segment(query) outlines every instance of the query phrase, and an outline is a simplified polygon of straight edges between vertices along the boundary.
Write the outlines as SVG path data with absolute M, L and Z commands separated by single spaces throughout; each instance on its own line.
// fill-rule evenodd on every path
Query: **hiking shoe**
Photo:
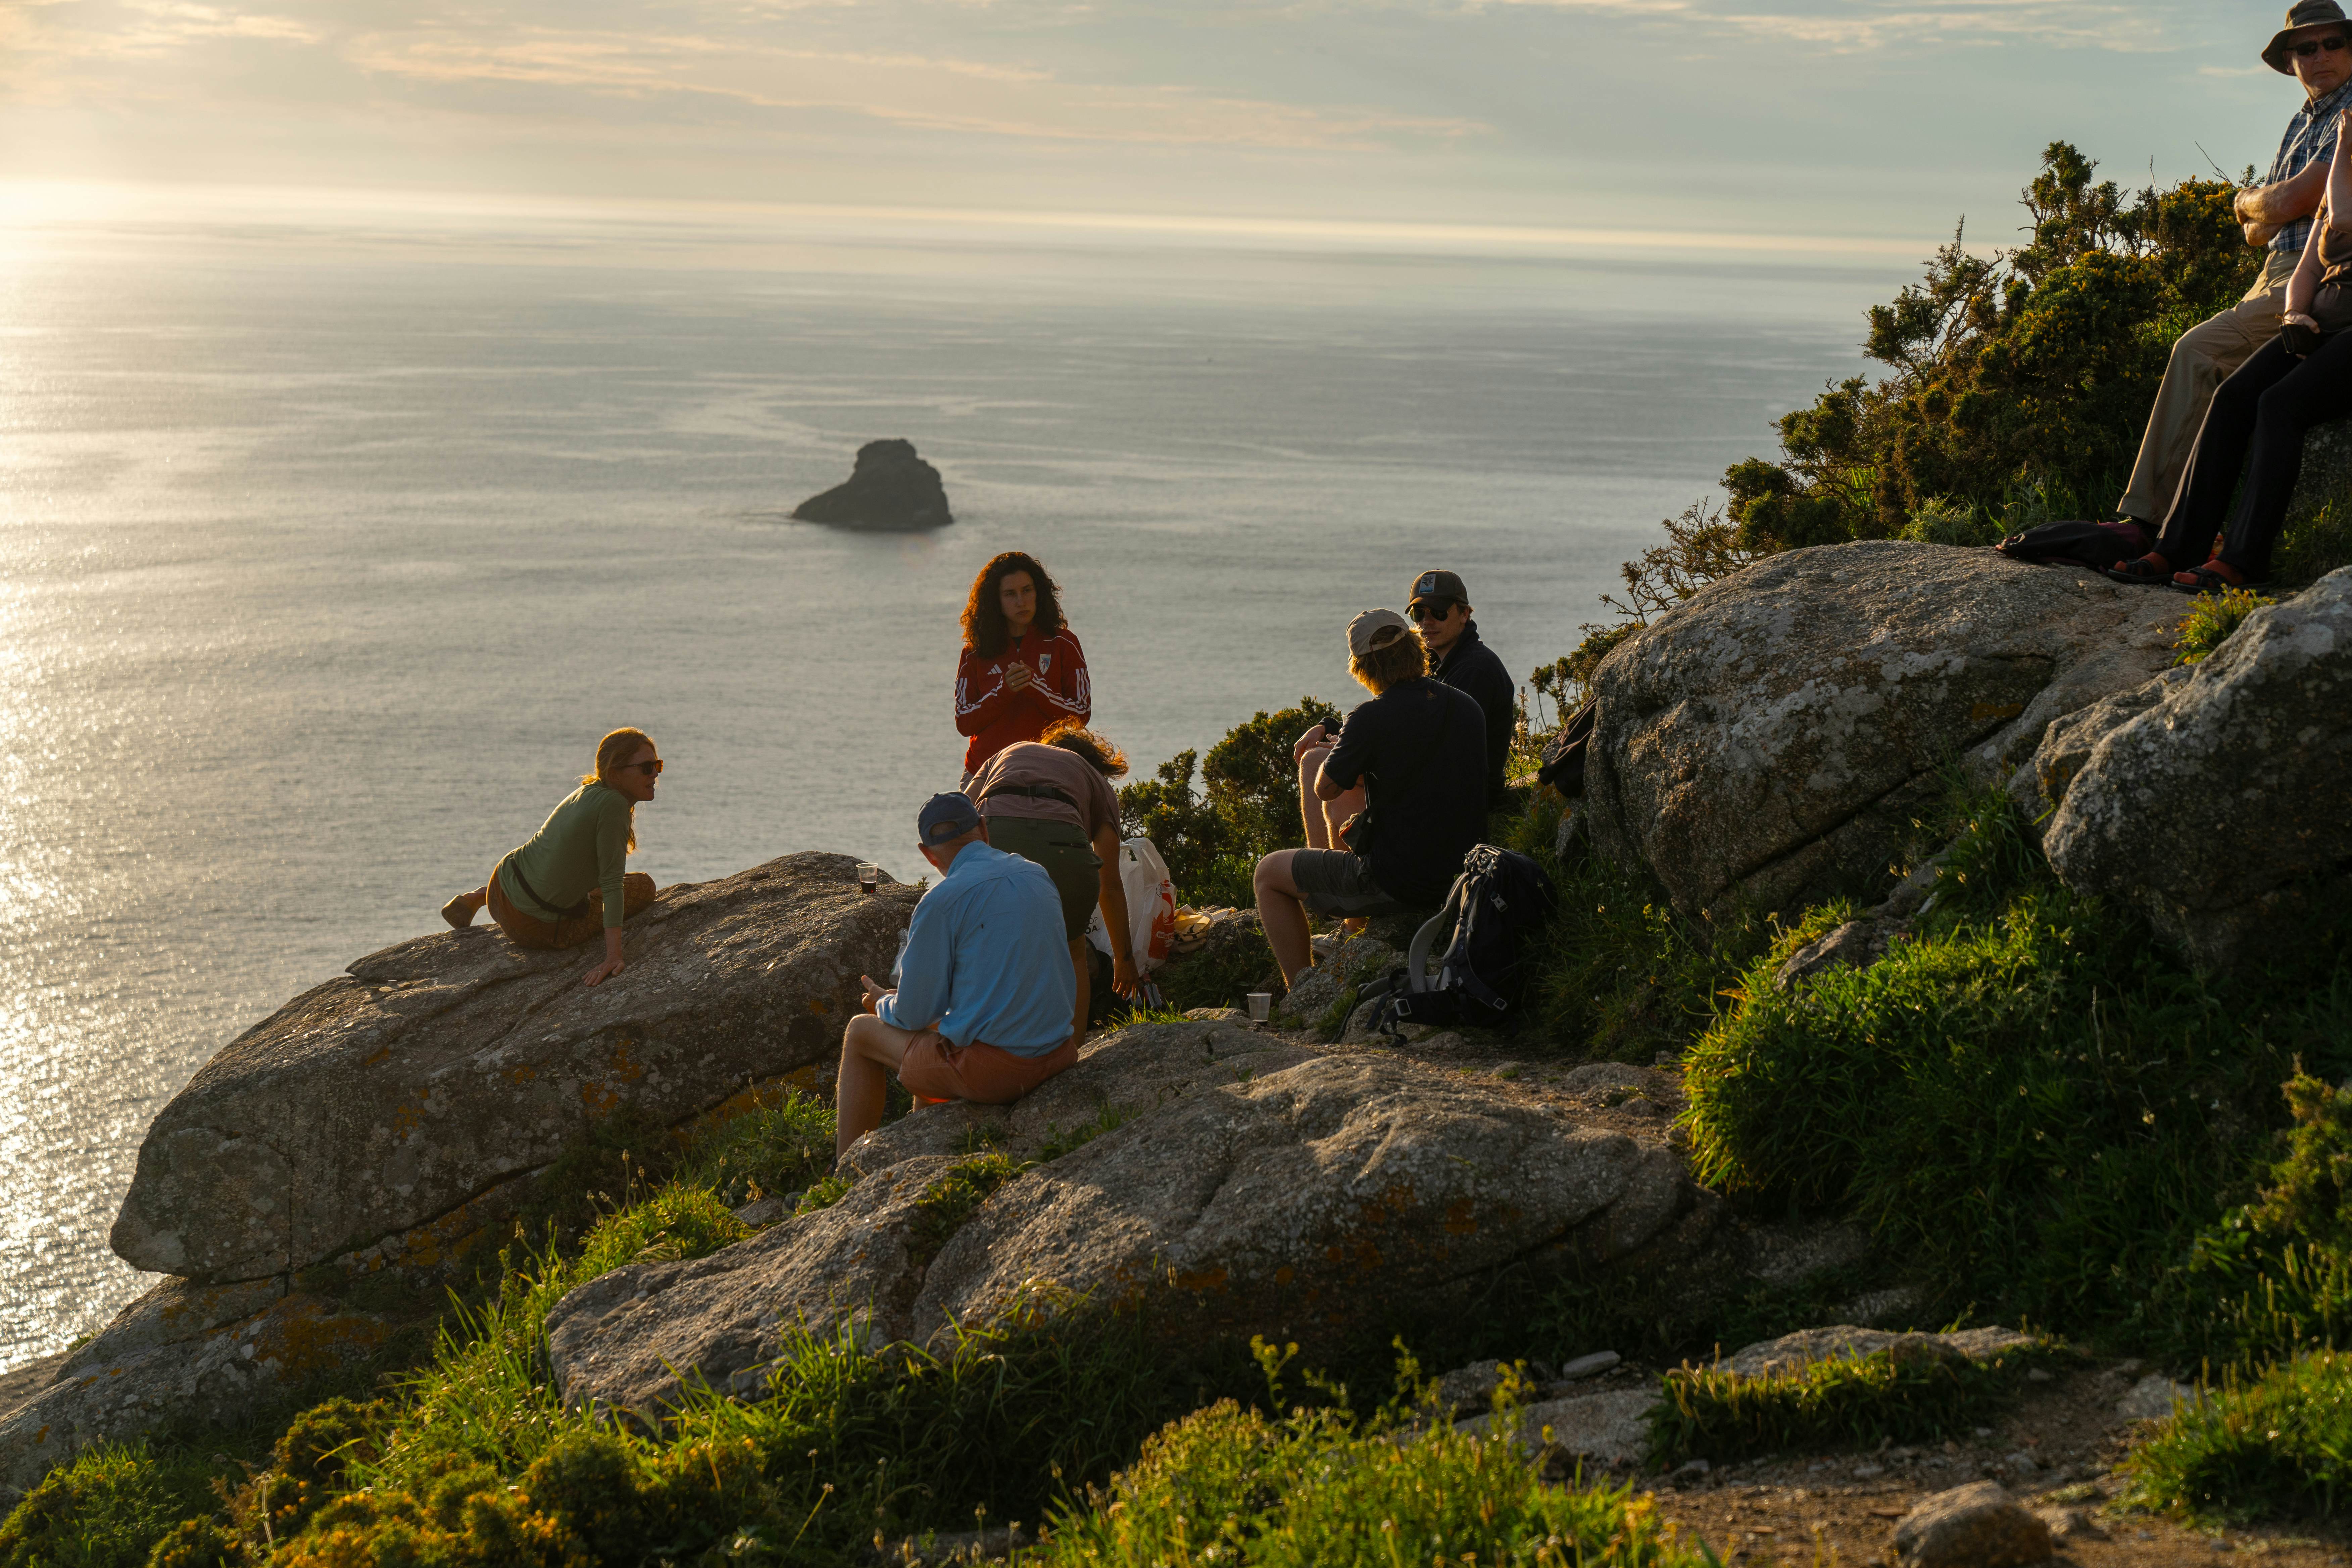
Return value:
M 446 921 L 454 929 L 461 930 L 468 928 L 478 907 L 473 902 L 470 893 L 460 893 L 444 904 L 440 911 Z

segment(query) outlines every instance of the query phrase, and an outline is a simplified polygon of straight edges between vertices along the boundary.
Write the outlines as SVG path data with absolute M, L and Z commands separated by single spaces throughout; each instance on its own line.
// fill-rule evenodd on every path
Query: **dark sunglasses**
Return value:
M 1446 619 L 1455 609 L 1455 602 L 1449 600 L 1421 600 L 1410 605 L 1406 614 L 1416 622 Z
M 634 763 L 623 764 L 620 771 L 637 770 L 650 776 L 660 776 L 665 765 L 662 760 L 657 759 L 653 761 Z
M 2296 44 L 2293 47 L 2293 53 L 2300 58 L 2311 58 L 2324 50 L 2333 53 L 2344 49 L 2347 44 L 2347 37 L 2339 35 Z

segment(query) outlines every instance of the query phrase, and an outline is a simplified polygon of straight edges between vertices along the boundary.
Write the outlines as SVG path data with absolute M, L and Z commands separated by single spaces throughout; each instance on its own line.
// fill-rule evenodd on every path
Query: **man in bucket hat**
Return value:
M 2238 191 L 2234 209 L 2250 246 L 2267 247 L 2262 273 L 2240 302 L 2181 335 L 2172 351 L 2126 493 L 2117 503 L 2117 513 L 2147 526 L 2152 538 L 2170 508 L 2216 388 L 2281 328 L 2284 289 L 2309 236 L 2334 152 L 2338 111 L 2352 105 L 2352 33 L 2338 0 L 2297 0 L 2260 57 L 2274 70 L 2297 78 L 2307 100 L 2291 118 L 2264 184 Z

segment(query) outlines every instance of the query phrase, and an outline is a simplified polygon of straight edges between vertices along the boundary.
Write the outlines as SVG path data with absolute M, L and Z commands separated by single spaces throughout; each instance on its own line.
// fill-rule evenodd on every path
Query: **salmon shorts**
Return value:
M 1077 1043 L 1074 1037 L 1043 1056 L 1021 1057 L 980 1041 L 960 1047 L 933 1030 L 915 1035 L 906 1048 L 898 1072 L 899 1082 L 911 1093 L 935 1101 L 955 1100 L 984 1104 L 1010 1104 L 1077 1062 Z

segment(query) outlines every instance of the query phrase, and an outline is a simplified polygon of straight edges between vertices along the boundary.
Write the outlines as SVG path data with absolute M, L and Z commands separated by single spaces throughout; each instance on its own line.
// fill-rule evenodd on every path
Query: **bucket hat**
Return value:
M 2291 75 L 2290 48 L 2296 33 L 2331 25 L 2343 26 L 2347 21 L 2346 13 L 2337 0 L 2297 0 L 2286 12 L 2284 25 L 2263 49 L 2261 58 L 2275 71 Z

